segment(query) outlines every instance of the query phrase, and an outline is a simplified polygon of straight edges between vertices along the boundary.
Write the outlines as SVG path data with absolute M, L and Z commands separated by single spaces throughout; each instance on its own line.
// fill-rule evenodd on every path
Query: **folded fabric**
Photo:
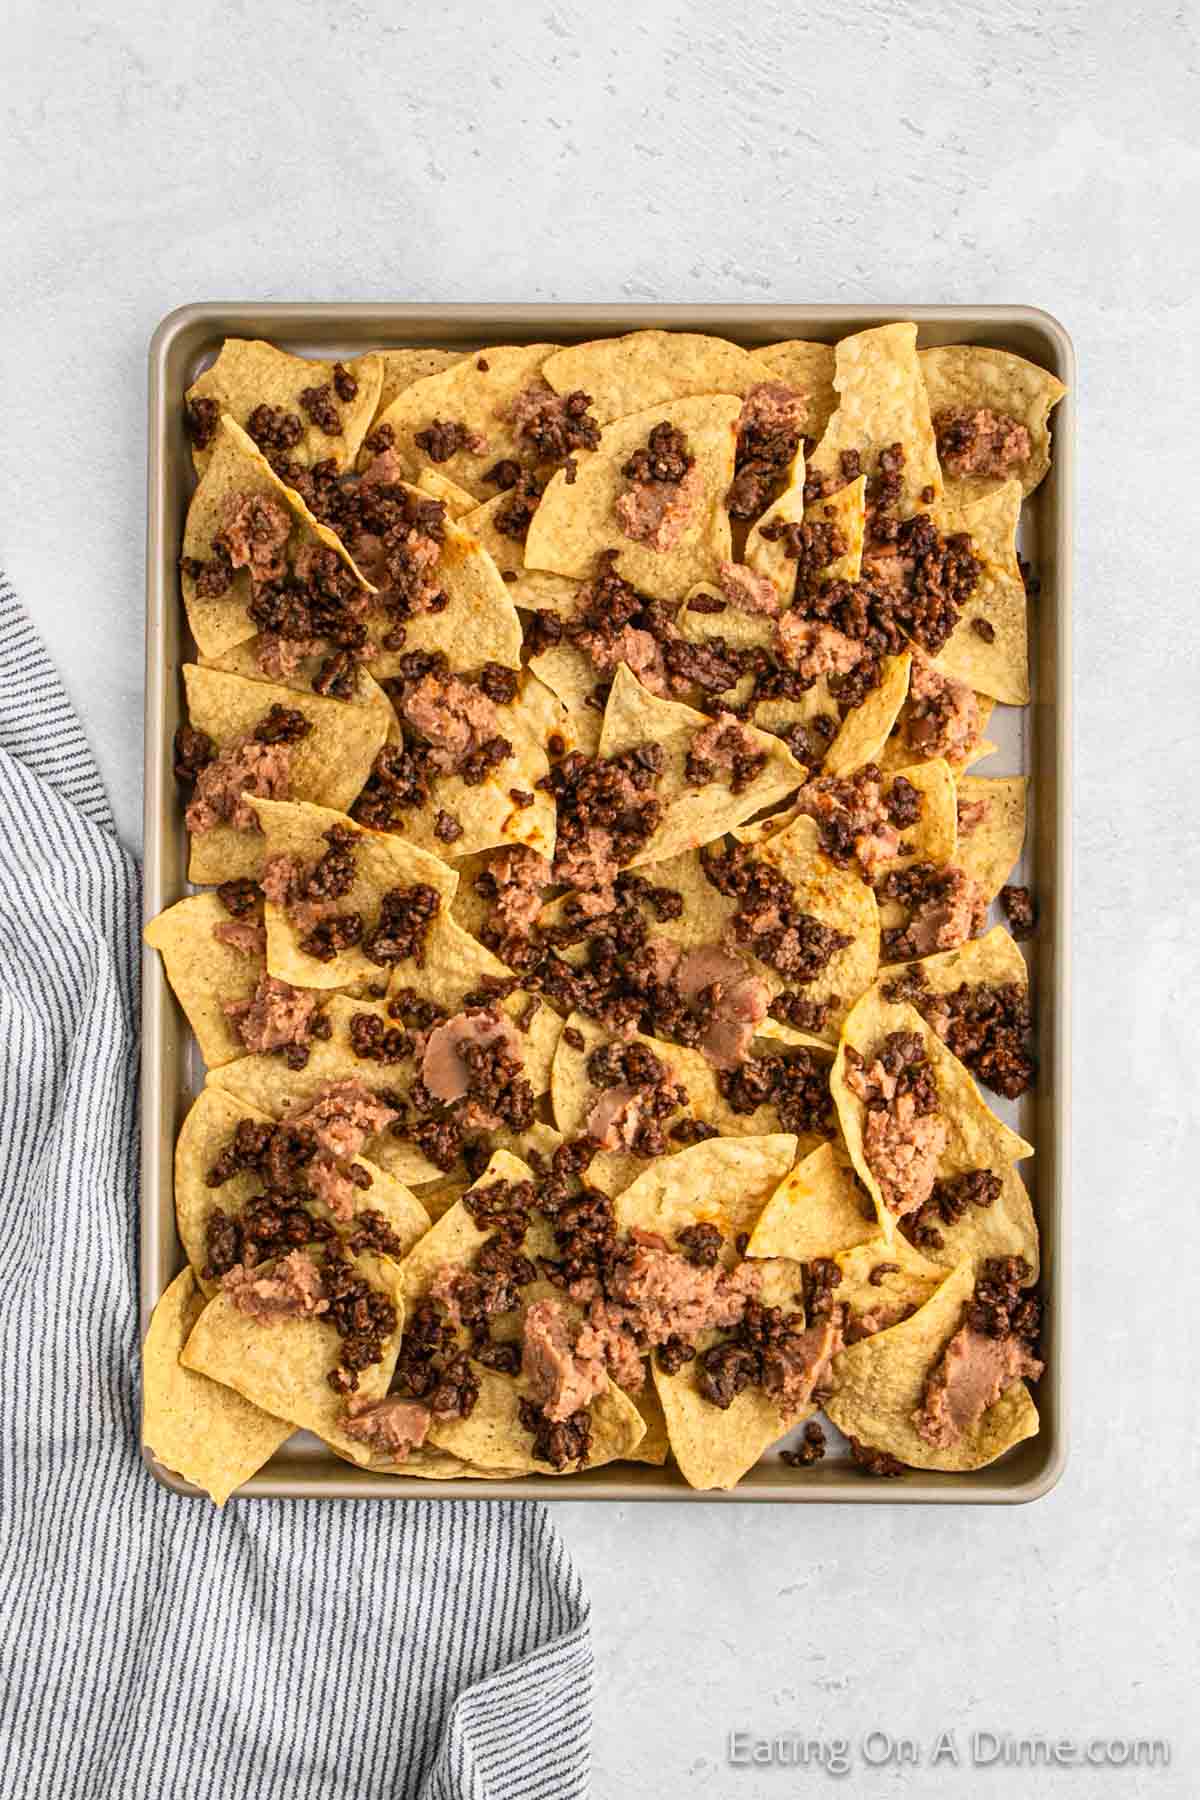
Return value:
M 139 868 L 115 836 L 110 811 L 78 718 L 12 592 L 0 576 L 0 1290 L 0 1361 L 5 1383 L 0 1479 L 0 1793 L 89 1800 L 119 1796 L 401 1797 L 574 1796 L 586 1794 L 592 1672 L 587 1599 L 544 1508 L 531 1503 L 234 1501 L 223 1513 L 160 1488 L 140 1461 L 136 1281 Z

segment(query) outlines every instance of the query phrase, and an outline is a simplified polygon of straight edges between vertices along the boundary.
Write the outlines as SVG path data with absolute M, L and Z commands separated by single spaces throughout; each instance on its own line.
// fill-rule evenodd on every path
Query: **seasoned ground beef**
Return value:
M 641 849 L 661 822 L 662 806 L 652 793 L 664 766 L 664 754 L 659 744 L 648 744 L 603 760 L 574 751 L 553 766 L 537 785 L 551 794 L 557 803 L 557 845 L 553 869 L 555 881 L 593 891 L 609 889 L 619 869 Z
M 699 1267 L 716 1267 L 725 1241 L 718 1227 L 710 1223 L 697 1223 L 676 1233 L 676 1241 L 689 1261 Z
M 659 552 L 671 549 L 681 538 L 701 493 L 700 475 L 684 434 L 664 420 L 652 428 L 645 446 L 635 451 L 621 469 L 628 486 L 614 504 L 618 521 L 625 536 Z
M 310 735 L 314 728 L 312 723 L 300 710 L 275 703 L 256 725 L 252 734 L 256 741 L 265 744 L 295 744 Z
M 884 997 L 913 1004 L 952 1051 L 980 1081 L 1008 1099 L 1016 1099 L 1033 1085 L 1036 1067 L 1028 1047 L 1031 1019 L 1027 989 L 1019 984 L 962 983 L 949 993 L 934 992 L 919 965 L 915 965 L 884 986 Z
M 493 516 L 493 525 L 500 535 L 518 541 L 523 541 L 543 493 L 545 484 L 531 471 L 526 470 L 521 472 L 509 488 L 507 499 Z
M 184 424 L 189 438 L 195 448 L 202 451 L 208 448 L 216 434 L 220 419 L 220 408 L 215 400 L 205 397 L 186 399 L 184 409 Z
M 728 928 L 733 943 L 746 949 L 793 984 L 809 983 L 823 973 L 834 956 L 851 944 L 851 936 L 825 925 L 796 905 L 795 887 L 777 870 L 755 858 L 750 846 L 736 845 L 724 853 L 708 846 L 699 853 L 706 879 L 726 897 L 737 897 L 737 909 Z
M 248 878 L 235 878 L 219 884 L 217 888 L 217 897 L 227 912 L 236 920 L 247 920 L 262 917 L 263 893 L 259 883 Z
M 762 382 L 748 390 L 739 418 L 734 480 L 726 496 L 726 507 L 731 517 L 741 521 L 757 518 L 776 498 L 799 446 L 805 399 L 799 391 L 777 382 Z
M 866 1445 L 851 1435 L 849 1441 L 852 1463 L 864 1475 L 882 1478 L 892 1478 L 905 1474 L 905 1465 L 889 1452 Z
M 815 1420 L 806 1424 L 800 1444 L 795 1449 L 785 1450 L 780 1453 L 780 1460 L 788 1466 L 797 1468 L 811 1466 L 824 1458 L 827 1446 L 825 1434 L 821 1425 Z
M 979 933 L 986 921 L 987 904 L 974 878 L 956 864 L 938 865 L 923 860 L 902 869 L 889 870 L 875 885 L 879 899 L 896 901 L 909 912 L 905 925 L 886 928 L 882 934 L 881 946 L 885 961 L 909 960 L 956 947 Z
M 301 390 L 299 401 L 301 409 L 326 436 L 338 436 L 342 434 L 342 420 L 336 404 L 332 382 Z
M 436 464 L 441 464 L 460 452 L 466 451 L 479 456 L 486 452 L 487 440 L 460 420 L 446 421 L 435 418 L 428 427 L 414 433 L 414 444 Z
M 782 1130 L 800 1135 L 813 1133 L 824 1136 L 833 1135 L 834 1111 L 829 1085 L 829 1066 L 811 1051 L 802 1048 L 789 1054 L 748 1058 L 736 1070 L 717 1073 L 721 1094 L 735 1113 L 749 1115 L 765 1104 L 776 1107 Z
M 334 1328 L 341 1340 L 338 1364 L 327 1377 L 330 1386 L 340 1395 L 357 1391 L 361 1371 L 381 1362 L 399 1322 L 394 1302 L 370 1283 L 340 1241 L 334 1238 L 326 1247 L 322 1267 L 323 1284 L 329 1304 L 323 1320 Z
M 185 723 L 177 728 L 174 739 L 174 774 L 179 781 L 190 785 L 196 782 L 202 770 L 215 760 L 217 753 L 216 744 L 210 735 Z
M 548 1419 L 544 1410 L 523 1397 L 519 1404 L 520 1423 L 533 1439 L 531 1454 L 535 1460 L 547 1463 L 560 1473 L 573 1462 L 579 1469 L 585 1465 L 590 1451 L 591 1421 L 589 1412 L 583 1408 L 566 1420 L 557 1421 Z
M 1006 885 L 999 892 L 999 901 L 1007 919 L 1012 936 L 1019 941 L 1027 939 L 1033 935 L 1036 922 L 1035 910 L 1030 889 L 1024 886 Z
M 402 824 L 404 812 L 423 808 L 429 799 L 431 774 L 425 750 L 412 747 L 384 745 L 377 754 L 365 786 L 352 807 L 354 819 L 371 829 L 389 832 Z
M 304 427 L 298 415 L 262 402 L 251 411 L 246 423 L 246 432 L 268 457 L 273 453 L 284 453 L 295 447 L 303 435 Z
M 359 390 L 357 380 L 341 361 L 335 361 L 333 368 L 333 385 L 337 398 L 347 404 L 356 398 Z
M 349 1032 L 351 1047 L 355 1055 L 361 1059 L 375 1061 L 384 1066 L 395 1065 L 412 1057 L 414 1053 L 414 1041 L 410 1032 L 399 1026 L 390 1026 L 376 1013 L 364 1011 L 353 1014 L 350 1021 Z
M 539 461 L 562 462 L 578 449 L 598 449 L 601 439 L 600 427 L 589 411 L 593 398 L 579 389 L 561 396 L 541 381 L 517 395 L 509 410 L 517 439 L 528 445 Z
M 378 922 L 363 939 L 362 948 L 368 960 L 380 966 L 391 966 L 411 958 L 419 968 L 424 966 L 426 938 L 440 907 L 440 898 L 436 890 L 426 883 L 399 885 L 388 890 L 382 895 Z

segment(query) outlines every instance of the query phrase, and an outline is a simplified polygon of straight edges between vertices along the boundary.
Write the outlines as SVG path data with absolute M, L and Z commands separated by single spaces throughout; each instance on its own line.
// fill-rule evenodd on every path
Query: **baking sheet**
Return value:
M 1065 1464 L 1068 1259 L 1070 912 L 1070 590 L 1075 368 L 1071 339 L 1052 316 L 1028 307 L 455 306 L 210 303 L 181 307 L 161 322 L 150 347 L 145 726 L 145 917 L 149 919 L 186 892 L 187 840 L 171 769 L 171 742 L 183 714 L 181 666 L 193 653 L 178 588 L 178 551 L 194 478 L 182 417 L 182 393 L 229 336 L 264 337 L 295 354 L 355 356 L 368 349 L 427 344 L 471 350 L 505 342 L 573 341 L 649 327 L 710 332 L 749 346 L 795 337 L 829 341 L 897 318 L 917 321 L 921 346 L 966 341 L 1014 351 L 1054 371 L 1070 390 L 1055 413 L 1052 470 L 1023 509 L 1021 548 L 1042 583 L 1030 610 L 1031 706 L 997 709 L 988 727 L 1000 750 L 973 773 L 1030 775 L 1027 845 L 1015 879 L 1030 884 L 1039 908 L 1039 929 L 1029 945 L 1039 1078 L 1034 1092 L 1018 1103 L 992 1102 L 1037 1148 L 1021 1171 L 1032 1191 L 1042 1239 L 1046 1372 L 1036 1391 L 1042 1431 L 992 1467 L 966 1476 L 912 1470 L 896 1481 L 869 1480 L 853 1469 L 831 1424 L 827 1458 L 814 1469 L 794 1471 L 778 1460 L 785 1438 L 730 1493 L 693 1491 L 676 1470 L 620 1463 L 571 1477 L 436 1483 L 351 1469 L 308 1434 L 299 1433 L 238 1492 L 263 1497 L 673 1500 L 694 1502 L 1017 1503 L 1037 1498 L 1055 1484 Z M 153 950 L 143 955 L 141 1327 L 144 1336 L 154 1304 L 184 1260 L 175 1229 L 172 1182 L 174 1139 L 205 1074 L 189 1030 Z M 182 1494 L 195 1490 L 146 1456 L 155 1478 Z

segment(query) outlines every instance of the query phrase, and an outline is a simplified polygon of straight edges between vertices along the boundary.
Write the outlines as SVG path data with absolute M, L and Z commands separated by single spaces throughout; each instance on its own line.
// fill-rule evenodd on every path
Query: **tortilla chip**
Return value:
M 752 386 L 766 378 L 747 352 L 724 338 L 677 331 L 640 330 L 621 337 L 599 339 L 558 349 L 545 363 L 541 374 L 560 395 L 582 390 L 592 396 L 589 410 L 601 425 L 682 399 L 719 394 L 744 396 Z
M 142 1439 L 157 1461 L 207 1493 L 219 1508 L 293 1435 L 294 1426 L 258 1408 L 233 1390 L 183 1366 L 178 1358 L 206 1304 L 188 1267 L 171 1282 L 154 1309 L 142 1351 L 143 1386 Z
M 575 1473 L 577 1464 L 560 1471 L 532 1457 L 532 1436 L 520 1422 L 519 1402 L 530 1390 L 524 1378 L 498 1374 L 473 1361 L 470 1365 L 481 1386 L 478 1400 L 468 1418 L 434 1419 L 427 1440 L 434 1447 L 456 1455 L 478 1470 L 491 1470 L 495 1476 L 503 1469 L 546 1476 Z M 581 1467 L 588 1470 L 631 1456 L 641 1443 L 646 1430 L 639 1408 L 612 1382 L 590 1403 L 591 1433 L 589 1453 Z
M 241 1212 L 246 1201 L 264 1190 L 260 1175 L 243 1171 L 216 1189 L 208 1185 L 207 1174 L 243 1119 L 269 1124 L 271 1115 L 216 1087 L 205 1087 L 190 1108 L 177 1142 L 174 1160 L 176 1217 L 180 1240 L 205 1294 L 218 1293 L 220 1283 L 206 1279 L 203 1272 L 207 1262 L 206 1228 L 213 1211 L 219 1208 L 231 1217 Z M 372 1210 L 382 1214 L 407 1251 L 429 1231 L 430 1219 L 426 1209 L 402 1183 L 360 1155 L 352 1161 L 370 1177 L 370 1186 L 355 1189 L 355 1212 Z M 309 1202 L 314 1218 L 332 1222 L 332 1215 L 325 1203 L 314 1198 Z
M 275 703 L 301 713 L 313 727 L 308 736 L 290 746 L 289 789 L 292 803 L 310 802 L 339 811 L 349 806 L 363 787 L 376 754 L 386 739 L 386 720 L 381 708 L 353 705 L 188 663 L 183 670 L 190 724 L 211 736 L 219 751 L 251 734 Z M 191 836 L 189 879 L 198 884 L 221 882 L 237 876 L 258 877 L 266 850 L 262 834 L 218 823 L 211 830 Z
M 982 565 L 978 582 L 945 646 L 933 660 L 936 667 L 969 683 L 975 689 L 1007 704 L 1026 704 L 1030 698 L 1027 633 L 1027 597 L 1016 548 L 1016 532 L 1021 502 L 1021 484 L 1014 480 L 1001 485 L 978 500 L 965 505 L 943 504 L 930 509 L 932 521 L 944 535 L 967 531 Z M 995 636 L 987 642 L 972 627 L 976 619 L 988 622 Z
M 512 754 L 493 768 L 482 782 L 469 785 L 461 775 L 437 775 L 430 780 L 428 801 L 420 808 L 404 813 L 401 829 L 404 839 L 414 846 L 450 859 L 496 847 L 524 845 L 548 859 L 553 859 L 556 834 L 556 808 L 552 796 L 539 785 L 549 773 L 540 698 L 547 691 L 536 677 L 524 679 L 514 702 L 496 705 L 497 734 L 511 744 Z M 462 826 L 461 835 L 449 846 L 437 836 L 437 818 L 444 809 Z M 512 798 L 514 792 L 531 796 L 532 804 L 520 805 Z
M 1000 986 L 1015 983 L 1024 988 L 1028 983 L 1028 970 L 1020 949 L 1003 925 L 996 925 L 981 937 L 968 940 L 957 948 L 907 962 L 888 966 L 880 976 L 879 987 L 889 985 L 910 970 L 920 970 L 934 993 L 951 993 L 964 983 Z
M 213 935 L 214 926 L 231 923 L 231 916 L 214 893 L 204 893 L 184 898 L 149 922 L 142 933 L 146 943 L 160 952 L 167 978 L 195 1035 L 204 1063 L 209 1069 L 243 1054 L 243 1047 L 224 1011 L 224 1004 L 250 1000 L 266 967 L 265 955 L 249 955 L 218 941 Z
M 789 1417 L 760 1387 L 743 1388 L 727 1409 L 718 1408 L 699 1392 L 699 1355 L 673 1375 L 665 1374 L 656 1357 L 651 1359 L 654 1384 L 663 1408 L 672 1453 L 689 1485 L 698 1490 L 731 1489 L 760 1458 L 763 1452 L 816 1410 L 812 1405 Z M 802 1269 L 794 1262 L 782 1261 L 763 1265 L 762 1304 L 797 1311 L 795 1297 L 802 1283 Z M 700 1353 L 728 1334 L 712 1330 L 699 1335 L 695 1345 Z
M 996 777 L 962 776 L 957 783 L 958 799 L 967 805 L 981 800 L 987 805 L 984 817 L 972 828 L 960 828 L 955 859 L 976 881 L 989 903 L 1007 882 L 1022 854 L 1026 828 L 1026 802 L 1028 779 L 1022 776 Z
M 1033 1146 L 1000 1120 L 987 1106 L 967 1069 L 955 1058 L 913 1006 L 885 1001 L 876 987 L 860 998 L 847 1018 L 831 1075 L 831 1088 L 846 1145 L 855 1170 L 875 1201 L 879 1222 L 889 1243 L 894 1239 L 897 1220 L 885 1204 L 881 1190 L 862 1149 L 866 1106 L 850 1089 L 845 1078 L 846 1047 L 851 1046 L 869 1063 L 885 1037 L 894 1031 L 917 1032 L 922 1036 L 948 1130 L 947 1142 L 937 1167 L 937 1179 L 945 1179 L 972 1170 L 998 1168 L 1033 1154 Z
M 807 395 L 807 408 L 801 424 L 802 435 L 817 440 L 821 438 L 838 403 L 834 384 L 835 350 L 834 345 L 797 340 L 790 340 L 759 347 L 750 353 L 753 360 L 765 364 L 767 373 L 761 378 L 780 381 Z
M 665 810 L 660 825 L 628 864 L 636 867 L 712 841 L 759 812 L 779 802 L 801 785 L 805 773 L 782 740 L 748 726 L 754 746 L 766 753 L 767 763 L 740 794 L 734 795 L 727 781 L 713 780 L 698 788 L 688 784 L 685 772 L 687 756 L 697 733 L 711 724 L 709 717 L 681 703 L 659 699 L 648 692 L 624 663 L 617 667 L 604 715 L 598 754 L 606 758 L 643 745 L 658 744 L 664 752 L 663 769 L 652 791 Z
M 835 1037 L 852 1003 L 870 986 L 879 967 L 879 911 L 873 890 L 851 869 L 841 869 L 820 851 L 816 821 L 803 815 L 759 846 L 756 859 L 779 871 L 793 887 L 797 909 L 850 936 L 851 942 L 833 955 L 820 975 L 796 989 L 809 999 L 832 1003 L 828 1019 L 818 1036 Z M 767 965 L 752 959 L 756 970 L 768 981 L 774 995 L 793 986 Z M 795 1034 L 789 1034 L 783 1041 L 795 1041 Z
M 563 705 L 565 716 L 561 729 L 566 748 L 590 756 L 598 754 L 604 717 L 604 710 L 589 703 L 597 690 L 598 676 L 591 658 L 584 652 L 570 645 L 559 645 L 531 658 L 529 668 Z
M 911 704 L 906 698 L 885 745 L 874 759 L 885 772 L 897 771 L 924 758 L 908 744 L 906 728 Z M 953 773 L 957 776 L 965 769 L 995 753 L 998 747 L 996 743 L 981 737 L 971 748 L 965 757 L 951 757 L 946 759 Z M 995 701 L 989 696 L 976 693 L 975 698 L 979 711 L 981 728 L 985 729 L 994 709 Z
M 643 1043 L 662 1060 L 688 1092 L 687 1114 L 715 1127 L 723 1138 L 766 1137 L 780 1132 L 776 1107 L 764 1104 L 749 1114 L 737 1114 L 721 1095 L 715 1071 L 700 1052 L 635 1032 L 630 1040 Z M 560 1035 L 551 1073 L 551 1100 L 557 1129 L 569 1141 L 584 1135 L 588 1116 L 600 1096 L 588 1077 L 587 1062 L 593 1049 L 618 1040 L 595 1021 L 575 1013 L 568 1022 L 583 1039 L 582 1049 L 569 1043 L 566 1030 Z M 593 1159 L 587 1174 L 588 1183 L 613 1196 L 620 1194 L 643 1172 L 657 1168 L 661 1159 L 646 1160 L 628 1151 L 600 1151 Z M 797 1154 L 803 1155 L 820 1140 L 817 1136 L 799 1138 Z M 817 1046 L 828 1055 L 830 1046 Z
M 440 858 L 414 846 L 397 834 L 365 829 L 334 809 L 314 804 L 257 800 L 252 803 L 262 825 L 263 858 L 285 855 L 312 866 L 326 850 L 325 834 L 335 826 L 355 832 L 355 884 L 337 903 L 338 911 L 361 913 L 366 932 L 378 922 L 383 895 L 393 887 L 432 886 L 441 902 L 424 943 L 427 964 L 447 944 L 444 927 L 458 879 Z M 267 902 L 268 964 L 271 974 L 294 985 L 312 988 L 339 988 L 355 982 L 386 982 L 388 974 L 356 945 L 340 951 L 330 961 L 321 961 L 301 950 L 301 935 L 280 907 Z
M 1068 391 L 1062 383 L 1046 370 L 1010 352 L 969 345 L 938 346 L 918 353 L 932 417 L 944 411 L 974 411 L 984 409 L 1009 416 L 1027 428 L 1031 442 L 1031 457 L 1015 473 L 1026 496 L 1042 481 L 1050 466 L 1049 413 Z M 962 502 L 975 499 L 995 488 L 1004 478 L 974 474 L 959 476 L 946 472 L 946 497 Z
M 310 1100 L 329 1082 L 354 1079 L 373 1093 L 405 1091 L 417 1074 L 415 1063 L 387 1065 L 355 1055 L 349 1030 L 355 1013 L 370 1012 L 389 1025 L 394 1023 L 384 1002 L 358 1001 L 334 994 L 326 1009 L 332 1037 L 313 1041 L 305 1069 L 291 1071 L 282 1057 L 270 1055 L 244 1056 L 210 1072 L 208 1083 L 276 1118 Z M 367 1160 L 410 1188 L 459 1172 L 443 1170 L 426 1158 L 412 1141 L 395 1137 L 386 1129 L 363 1145 Z M 449 958 L 439 966 L 436 980 L 430 980 L 431 969 L 406 971 L 405 985 L 451 1009 L 478 983 L 478 971 L 489 954 L 477 945 L 479 960 L 472 966 L 465 956 L 456 964 Z M 526 1076 L 536 1096 L 546 1091 L 563 1021 L 550 1008 L 542 1006 L 522 1040 Z M 526 1146 L 550 1155 L 561 1139 L 549 1126 L 537 1121 L 526 1133 L 491 1133 L 492 1144 Z M 530 997 L 520 991 L 499 1003 L 511 1017 L 519 1013 Z
M 474 495 L 459 486 L 437 469 L 427 468 L 422 471 L 416 485 L 420 490 L 443 503 L 450 518 L 457 520 L 476 509 L 478 503 Z
M 314 681 L 332 651 L 326 643 L 312 655 L 301 658 L 294 672 L 277 676 L 267 674 L 260 665 L 259 654 L 266 639 L 262 634 L 245 640 L 216 656 L 198 655 L 197 662 L 200 667 L 239 676 L 245 679 L 302 693 L 314 692 Z M 386 722 L 390 720 L 394 710 L 388 697 L 363 664 L 359 664 L 353 672 L 354 691 L 349 701 L 338 697 L 338 704 L 375 708 Z
M 828 497 L 804 505 L 804 489 L 806 473 L 802 457 L 797 456 L 790 479 L 782 494 L 751 528 L 746 541 L 746 562 L 759 574 L 768 576 L 789 603 L 795 587 L 796 559 L 787 557 L 784 538 L 763 537 L 763 528 L 780 523 L 832 523 L 846 539 L 847 549 L 826 566 L 822 579 L 856 581 L 860 576 L 865 530 L 865 475 L 841 488 Z
M 652 1382 L 648 1380 L 640 1392 L 630 1396 L 643 1420 L 645 1434 L 634 1450 L 629 1453 L 626 1460 L 658 1467 L 664 1467 L 670 1458 L 670 1445 L 665 1415 L 661 1401 Z
M 752 1258 L 785 1256 L 802 1261 L 825 1258 L 878 1238 L 878 1222 L 872 1205 L 869 1218 L 864 1215 L 864 1197 L 842 1145 L 826 1142 L 814 1149 L 785 1176 L 761 1212 L 750 1237 L 746 1255 Z
M 184 1366 L 234 1389 L 252 1403 L 299 1428 L 309 1430 L 363 1467 L 370 1461 L 369 1449 L 340 1429 L 345 1400 L 330 1387 L 327 1376 L 338 1363 L 340 1338 L 320 1317 L 284 1317 L 267 1324 L 236 1309 L 224 1291 L 210 1302 L 198 1319 L 180 1356 Z M 387 1343 L 382 1360 L 359 1372 L 357 1395 L 368 1400 L 381 1398 L 389 1389 L 404 1325 L 395 1262 L 365 1252 L 352 1259 L 360 1273 L 397 1303 L 397 1327 Z
M 514 669 L 520 667 L 522 640 L 521 623 L 509 591 L 493 561 L 470 532 L 450 516 L 446 516 L 441 554 L 432 572 L 448 603 L 441 611 L 421 613 L 404 621 L 404 642 L 397 650 L 380 649 L 371 662 L 371 672 L 380 680 L 403 672 L 405 658 L 415 651 L 442 652 L 453 672 L 477 671 L 485 662 L 495 662 Z M 367 623 L 373 640 L 380 644 L 394 626 L 384 613 L 371 614 Z
M 657 1233 L 672 1243 L 680 1230 L 696 1223 L 712 1223 L 725 1238 L 721 1260 L 730 1268 L 739 1260 L 734 1247 L 737 1237 L 752 1232 L 764 1207 L 796 1159 L 798 1140 L 793 1134 L 780 1133 L 761 1136 L 722 1137 L 701 1142 L 655 1160 L 618 1197 L 613 1210 L 619 1230 L 639 1229 Z
M 948 1450 L 927 1444 L 917 1433 L 912 1417 L 921 1405 L 926 1381 L 962 1320 L 963 1308 L 973 1293 L 974 1271 L 969 1263 L 955 1270 L 911 1319 L 843 1350 L 834 1360 L 835 1391 L 825 1410 L 837 1428 L 868 1446 L 888 1452 L 910 1467 L 963 1472 L 984 1466 L 1038 1430 L 1038 1413 L 1024 1382 L 1017 1382 L 985 1413 L 974 1428 Z
M 437 1180 L 419 1184 L 414 1194 L 428 1214 L 432 1223 L 436 1224 L 461 1198 L 471 1184 L 466 1177 L 439 1176 Z
M 500 460 L 528 460 L 525 447 L 515 438 L 510 420 L 505 415 L 520 392 L 536 384 L 542 364 L 556 347 L 548 344 L 493 347 L 465 355 L 450 366 L 407 385 L 378 417 L 374 426 L 390 425 L 394 433 L 394 446 L 408 479 L 416 481 L 424 470 L 431 467 L 480 500 L 489 499 L 496 490 L 483 478 Z M 481 454 L 461 449 L 437 464 L 415 442 L 415 436 L 437 421 L 464 423 L 487 438 L 487 449 Z
M 942 479 L 926 393 L 916 349 L 917 326 L 910 322 L 897 322 L 856 333 L 837 343 L 834 382 L 839 404 L 809 461 L 809 471 L 841 478 L 840 453 L 849 449 L 860 453 L 862 473 L 869 477 L 876 472 L 880 452 L 899 442 L 904 450 L 899 508 L 905 516 L 927 508 L 920 496 L 930 486 L 937 497 L 942 494 Z
M 877 763 L 907 697 L 910 679 L 911 655 L 906 653 L 881 659 L 881 679 L 858 706 L 851 708 L 843 720 L 822 764 L 822 774 L 842 776 L 851 774 L 868 763 Z
M 421 346 L 383 350 L 376 353 L 381 369 L 381 381 L 374 420 L 380 419 L 399 395 L 418 381 L 455 366 L 470 352 Z
M 300 402 L 303 391 L 333 384 L 334 362 L 294 356 L 263 340 L 226 339 L 216 360 L 187 390 L 187 400 L 211 399 L 243 429 L 257 406 L 264 404 L 293 414 L 304 429 L 297 443 L 286 454 L 305 469 L 329 458 L 341 469 L 350 468 L 377 409 L 383 373 L 383 358 L 377 353 L 367 353 L 342 365 L 357 382 L 358 392 L 348 403 L 331 394 L 341 420 L 341 433 L 331 436 L 314 424 Z M 198 475 L 203 476 L 214 453 L 212 444 L 203 450 L 193 446 L 192 455 Z
M 568 485 L 566 469 L 554 474 L 530 524 L 525 547 L 525 566 L 585 580 L 595 572 L 597 555 L 607 550 L 617 551 L 617 572 L 646 595 L 677 602 L 699 581 L 716 581 L 720 564 L 731 555 L 731 532 L 724 499 L 733 476 L 739 401 L 735 395 L 718 395 L 683 399 L 626 417 L 605 428 L 599 450 L 578 454 L 576 480 Z M 627 485 L 622 470 L 632 454 L 645 444 L 651 430 L 664 420 L 684 432 L 700 473 L 703 488 L 680 540 L 670 550 L 656 551 L 623 535 L 614 507 Z
M 222 417 L 202 480 L 191 501 L 185 525 L 182 559 L 211 560 L 213 540 L 223 527 L 226 503 L 234 494 L 263 495 L 286 506 L 295 523 L 285 551 L 290 565 L 302 548 L 316 542 L 333 549 L 364 585 L 368 585 L 336 535 L 316 520 L 295 491 L 283 484 L 254 444 L 231 416 Z M 201 653 L 216 657 L 243 640 L 256 636 L 257 628 L 246 611 L 251 597 L 249 572 L 243 568 L 236 570 L 227 591 L 217 596 L 199 596 L 194 577 L 185 569 L 181 571 L 182 592 L 190 628 Z

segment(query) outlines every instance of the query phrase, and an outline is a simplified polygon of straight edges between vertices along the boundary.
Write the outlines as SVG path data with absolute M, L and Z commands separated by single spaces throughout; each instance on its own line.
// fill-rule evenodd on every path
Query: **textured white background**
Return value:
M 1195 470 L 1200 190 L 1197 7 L 1070 0 L 729 6 L 720 0 L 421 6 L 270 0 L 5 5 L 0 234 L 4 311 L 0 405 L 0 555 L 44 633 L 86 720 L 128 841 L 139 833 L 145 350 L 156 321 L 193 298 L 1034 301 L 1059 314 L 1075 337 L 1081 373 L 1077 618 L 1076 1306 L 1074 1460 L 1058 1491 L 1031 1509 L 945 1511 L 562 1506 L 557 1515 L 592 1588 L 600 1672 L 595 1785 L 598 1796 L 773 1796 L 819 1788 L 828 1777 L 726 1768 L 722 1735 L 730 1726 L 858 1736 L 874 1726 L 929 1742 L 939 1728 L 1170 1737 L 1175 1761 L 1167 1774 L 856 1770 L 838 1785 L 849 1794 L 1182 1795 L 1200 1792 L 1196 1701 L 1197 992 L 1200 867 Z

